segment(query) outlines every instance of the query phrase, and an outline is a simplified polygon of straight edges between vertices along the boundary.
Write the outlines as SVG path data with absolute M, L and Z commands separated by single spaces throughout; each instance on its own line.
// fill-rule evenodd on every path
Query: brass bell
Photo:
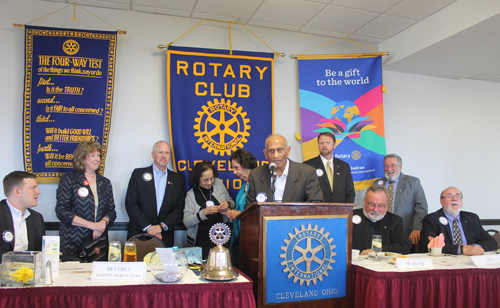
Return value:
M 230 250 L 222 246 L 229 238 L 230 231 L 228 226 L 222 223 L 216 223 L 210 230 L 210 237 L 217 246 L 211 249 L 210 249 L 206 266 L 203 270 L 200 276 L 205 279 L 210 280 L 225 281 L 234 279 L 239 276 L 233 269 L 231 263 Z

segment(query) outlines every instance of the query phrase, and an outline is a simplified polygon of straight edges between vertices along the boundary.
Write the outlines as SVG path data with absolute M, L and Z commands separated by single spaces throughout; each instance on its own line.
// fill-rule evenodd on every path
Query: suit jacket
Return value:
M 428 207 L 424 191 L 418 178 L 401 173 L 399 178 L 395 200 L 393 200 L 393 210 L 391 212 L 399 216 L 403 219 L 403 224 L 404 232 L 408 238 L 412 230 L 422 230 L 422 220 L 428 211 Z M 380 178 L 376 183 L 382 182 L 384 186 L 387 181 L 385 178 Z
M 42 236 L 45 235 L 45 229 L 43 216 L 39 213 L 31 209 L 27 210 L 31 213 L 26 220 L 27 231 L 28 235 L 28 251 L 42 251 Z M 0 234 L 7 230 L 10 230 L 14 236 L 14 240 L 10 243 L 5 242 L 1 236 L 0 239 L 0 264 L 1 262 L 1 255 L 10 251 L 13 251 L 15 246 L 15 234 L 13 221 L 12 216 L 10 209 L 7 204 L 5 199 L 0 202 Z
M 321 189 L 323 193 L 324 202 L 329 203 L 354 203 L 355 195 L 355 190 L 351 172 L 349 164 L 336 158 L 333 159 L 334 188 L 332 193 L 331 185 L 326 174 L 325 168 L 320 156 L 316 157 L 306 161 L 303 163 L 309 165 L 316 169 L 319 169 L 323 171 L 323 175 L 318 177 Z
M 409 254 L 412 245 L 411 243 L 401 230 L 403 230 L 402 219 L 398 216 L 389 212 L 387 212 L 383 219 L 377 222 L 378 226 L 373 234 L 382 235 L 382 251 L 387 252 L 394 252 L 404 254 Z M 374 224 L 364 214 L 362 208 L 353 211 L 353 222 L 355 219 L 356 214 L 361 217 L 361 222 L 358 224 L 353 223 L 353 227 L 352 248 L 362 251 L 366 249 L 371 249 L 371 240 L 365 243 L 365 233 L 367 224 Z
M 116 214 L 112 186 L 110 180 L 96 173 L 96 182 L 98 198 L 98 202 L 97 213 L 95 213 L 95 200 L 93 192 L 88 184 L 84 173 L 74 170 L 63 175 L 59 183 L 57 190 L 57 194 L 56 215 L 61 222 L 59 231 L 61 243 L 60 244 L 62 254 L 64 259 L 71 258 L 81 258 L 81 254 L 83 250 L 83 239 L 94 232 L 90 229 L 72 225 L 74 217 L 77 216 L 88 221 L 94 222 L 99 222 L 103 217 L 108 216 L 109 220 L 108 227 L 111 227 L 116 219 Z M 107 228 L 100 238 L 107 237 L 109 228 Z M 85 189 L 88 194 L 82 195 Z
M 315 169 L 308 165 L 298 163 L 288 160 L 289 166 L 288 174 L 282 200 L 282 202 L 323 202 L 323 196 L 315 170 Z M 254 169 L 250 172 L 249 179 L 249 188 L 246 200 L 246 207 L 255 201 L 256 195 L 260 192 L 264 192 L 267 196 L 269 202 L 273 200 L 271 185 L 271 179 L 268 165 L 264 165 Z
M 144 233 L 143 229 L 149 225 L 155 225 L 163 223 L 168 227 L 168 231 L 162 231 L 162 240 L 168 248 L 174 246 L 174 230 L 177 225 L 182 220 L 186 193 L 186 187 L 185 180 L 183 176 L 168 169 L 167 183 L 163 201 L 158 215 L 157 211 L 156 192 L 155 190 L 153 165 L 145 168 L 139 168 L 134 170 L 130 179 L 125 201 L 125 206 L 130 220 L 127 238 L 130 238 L 135 235 L 140 233 Z M 144 173 L 151 173 L 152 179 L 148 181 L 143 178 Z
M 460 245 L 453 245 L 453 239 L 451 229 L 449 224 L 444 225 L 439 221 L 440 217 L 444 217 L 446 219 L 443 208 L 433 213 L 426 215 L 423 220 L 420 244 L 422 251 L 427 251 L 427 246 L 429 242 L 428 236 L 435 237 L 442 233 L 445 235 L 445 245 L 442 250 L 443 253 L 452 254 L 456 254 Z M 470 212 L 462 211 L 460 213 L 460 220 L 466 240 L 468 245 L 477 244 L 483 247 L 485 251 L 497 250 L 497 243 L 495 239 L 485 231 L 481 225 L 479 217 L 475 214 Z

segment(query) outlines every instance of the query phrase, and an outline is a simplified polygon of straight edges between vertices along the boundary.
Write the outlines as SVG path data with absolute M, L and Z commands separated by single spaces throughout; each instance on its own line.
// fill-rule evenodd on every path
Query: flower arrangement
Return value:
M 1 270 L 2 274 L 1 281 L 1 286 L 11 286 L 16 287 L 29 286 L 33 286 L 39 282 L 42 277 L 41 252 L 33 252 L 29 251 L 25 252 L 12 251 L 2 255 L 2 259 Z
M 16 281 L 17 282 L 23 281 L 23 283 L 27 284 L 29 280 L 33 279 L 34 275 L 34 270 L 28 267 L 20 267 L 19 269 L 12 274 L 11 275 Z

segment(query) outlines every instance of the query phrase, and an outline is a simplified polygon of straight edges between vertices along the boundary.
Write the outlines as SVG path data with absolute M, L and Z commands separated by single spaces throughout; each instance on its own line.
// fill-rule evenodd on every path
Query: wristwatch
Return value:
M 464 254 L 464 245 L 460 245 L 460 254 Z

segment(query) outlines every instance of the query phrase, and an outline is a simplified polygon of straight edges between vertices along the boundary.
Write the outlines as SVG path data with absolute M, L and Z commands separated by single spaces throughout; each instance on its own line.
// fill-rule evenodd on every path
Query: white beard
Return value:
M 385 217 L 385 213 L 384 216 L 377 212 L 373 212 L 367 213 L 363 207 L 363 212 L 365 216 L 366 217 L 373 222 L 379 221 L 383 219 Z

